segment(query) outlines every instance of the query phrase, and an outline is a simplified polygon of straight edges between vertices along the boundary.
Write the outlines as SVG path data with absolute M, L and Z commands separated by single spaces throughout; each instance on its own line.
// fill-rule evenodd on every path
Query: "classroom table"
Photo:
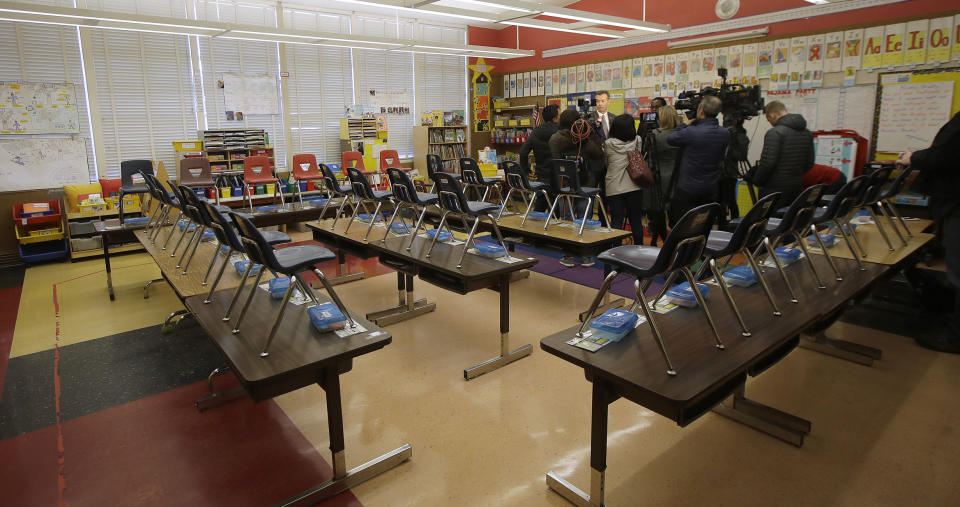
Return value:
M 110 258 L 109 245 L 114 244 L 133 242 L 137 241 L 134 232 L 145 228 L 147 223 L 125 223 L 121 224 L 119 219 L 111 219 L 107 220 L 93 222 L 95 232 L 99 234 L 101 238 L 104 255 L 103 254 L 107 283 L 108 294 L 111 301 L 115 300 L 115 294 L 112 282 L 112 276 Z
M 538 262 L 535 258 L 520 257 L 512 264 L 467 253 L 460 268 L 456 267 L 462 246 L 437 242 L 429 259 L 424 256 L 430 242 L 425 236 L 414 238 L 411 250 L 407 252 L 406 247 L 410 240 L 409 235 L 399 236 L 389 233 L 383 243 L 385 227 L 375 225 L 367 241 L 362 240 L 369 223 L 355 221 L 347 233 L 348 220 L 341 219 L 334 225 L 332 219 L 306 224 L 313 232 L 314 240 L 363 258 L 378 257 L 379 262 L 397 271 L 400 304 L 396 307 L 368 314 L 367 317 L 382 325 L 397 322 L 433 311 L 435 303 L 414 300 L 414 277 L 447 290 L 464 295 L 476 290 L 488 288 L 499 292 L 500 355 L 464 370 L 464 379 L 469 380 L 527 356 L 532 352 L 532 346 L 527 344 L 511 351 L 509 343 L 509 287 L 512 274 L 530 268 Z
M 200 295 L 186 298 L 185 304 L 221 353 L 243 388 L 256 403 L 317 383 L 325 391 L 333 474 L 333 478 L 317 486 L 292 496 L 276 505 L 293 506 L 313 505 L 389 470 L 410 459 L 413 448 L 406 444 L 352 469 L 346 468 L 344 427 L 339 376 L 351 370 L 355 358 L 385 347 L 393 339 L 389 333 L 357 315 L 350 314 L 365 330 L 342 338 L 331 332 L 321 333 L 312 326 L 306 311 L 306 306 L 289 303 L 267 357 L 261 357 L 260 352 L 281 302 L 272 298 L 267 291 L 255 288 L 255 296 L 242 324 L 239 334 L 232 334 L 232 324 L 221 319 L 230 303 L 232 291 L 216 291 L 208 305 Z

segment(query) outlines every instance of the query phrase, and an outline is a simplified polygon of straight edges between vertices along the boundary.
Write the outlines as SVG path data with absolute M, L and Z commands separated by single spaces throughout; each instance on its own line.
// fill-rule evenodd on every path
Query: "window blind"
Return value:
M 456 109 L 467 111 L 467 98 L 466 57 L 426 54 L 416 55 L 417 63 L 416 74 L 418 95 L 420 99 L 419 112 L 427 112 L 435 110 L 451 111 Z M 466 30 L 462 28 L 421 24 L 421 38 L 426 41 L 434 42 L 466 44 Z

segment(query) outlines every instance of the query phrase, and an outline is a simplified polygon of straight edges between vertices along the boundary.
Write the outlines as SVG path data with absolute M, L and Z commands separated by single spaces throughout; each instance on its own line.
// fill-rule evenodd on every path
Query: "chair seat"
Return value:
M 393 192 L 389 190 L 372 190 L 373 199 L 379 201 L 386 200 L 393 196 Z
M 501 178 L 497 177 L 483 177 L 483 183 L 486 185 L 490 185 L 498 183 L 502 181 Z
M 714 257 L 720 257 L 731 254 L 730 253 L 731 240 L 733 236 L 732 232 L 717 230 L 711 230 L 707 239 L 707 242 L 705 246 L 705 251 L 708 256 Z
M 227 213 L 233 210 L 229 206 L 223 205 L 214 205 L 213 207 L 218 211 L 222 213 Z
M 742 221 L 742 217 L 738 217 L 730 220 L 724 228 L 723 230 L 729 232 L 733 232 L 739 225 Z
M 601 189 L 594 187 L 581 187 L 580 192 L 575 192 L 570 186 L 561 188 L 560 193 L 582 196 L 583 197 L 591 197 L 599 195 Z
M 499 205 L 486 202 L 478 201 L 468 201 L 467 203 L 469 207 L 468 213 L 474 216 L 484 214 L 491 211 L 497 210 L 499 207 Z
M 661 273 L 650 271 L 655 264 L 661 250 L 659 247 L 635 245 L 623 245 L 605 251 L 599 255 L 597 259 L 601 262 L 615 266 L 618 270 L 627 271 L 640 278 L 647 278 Z
M 781 207 L 773 212 L 771 216 L 774 217 L 781 218 L 785 215 L 789 208 L 790 207 Z
M 336 255 L 328 249 L 320 246 L 312 245 L 298 245 L 276 250 L 273 252 L 278 262 L 276 271 L 280 273 L 288 276 L 318 263 L 330 260 L 335 259 Z
M 424 205 L 431 205 L 436 203 L 440 200 L 438 194 L 426 193 L 416 192 L 416 198 L 419 204 Z
M 280 231 L 264 230 L 260 230 L 261 234 L 267 242 L 271 245 L 275 245 L 284 243 L 288 243 L 292 241 L 289 235 Z
M 341 194 L 353 194 L 353 189 L 350 183 L 342 185 L 338 185 L 340 195 Z
M 530 181 L 529 184 L 529 190 L 536 191 L 549 189 L 549 184 L 545 182 Z
M 770 218 L 766 226 L 764 233 L 767 236 L 775 236 L 783 232 L 781 225 L 783 225 L 783 221 L 778 218 Z
M 251 176 L 243 178 L 246 184 L 279 183 L 279 179 L 271 175 L 262 175 L 260 176 Z
M 141 194 L 149 192 L 149 187 L 145 185 L 131 185 L 127 186 L 120 186 L 120 194 Z

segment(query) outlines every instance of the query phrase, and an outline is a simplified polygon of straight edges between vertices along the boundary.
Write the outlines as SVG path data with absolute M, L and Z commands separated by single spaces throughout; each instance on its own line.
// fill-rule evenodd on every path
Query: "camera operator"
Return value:
M 814 145 L 812 133 L 806 128 L 807 122 L 800 114 L 790 114 L 782 102 L 772 101 L 763 108 L 767 121 L 774 127 L 766 133 L 760 161 L 751 176 L 752 183 L 759 188 L 759 198 L 775 192 L 783 194 L 774 205 L 775 208 L 789 206 L 800 193 L 803 185 L 803 174 L 813 167 L 815 159 Z
M 552 157 L 549 142 L 552 135 L 558 131 L 559 109 L 558 105 L 548 105 L 541 112 L 542 123 L 534 129 L 531 135 L 522 146 L 519 153 L 521 167 L 525 172 L 530 173 L 529 160 L 529 155 L 532 150 L 534 156 L 536 177 L 538 181 L 550 183 L 553 170 L 551 161 Z M 545 211 L 549 205 L 539 198 L 534 208 L 538 211 Z
M 938 234 L 941 238 L 945 249 L 946 271 L 949 282 L 954 288 L 954 311 L 946 317 L 946 325 L 943 332 L 934 336 L 918 336 L 914 339 L 920 346 L 944 352 L 960 353 L 960 297 L 956 297 L 956 293 L 960 291 L 960 170 L 956 157 L 956 148 L 960 143 L 960 113 L 957 113 L 936 135 L 931 146 L 927 149 L 903 152 L 897 161 L 898 166 L 911 166 L 918 170 L 919 174 L 913 187 L 930 197 L 930 212 L 937 225 Z
M 696 119 L 685 118 L 686 128 L 676 130 L 668 136 L 667 141 L 669 145 L 681 148 L 680 161 L 676 176 L 676 186 L 674 190 L 669 212 L 671 224 L 675 224 L 686 212 L 700 205 L 716 202 L 720 169 L 730 140 L 730 132 L 719 124 L 717 117 L 722 108 L 722 101 L 714 95 L 704 95 L 696 111 Z
M 738 180 L 740 176 L 740 162 L 748 160 L 749 138 L 743 124 L 743 118 L 730 117 L 724 116 L 724 126 L 729 130 L 731 135 L 730 142 L 724 160 L 719 182 L 719 201 L 722 207 L 721 225 L 725 225 L 729 219 L 739 218 L 739 209 L 736 198 Z

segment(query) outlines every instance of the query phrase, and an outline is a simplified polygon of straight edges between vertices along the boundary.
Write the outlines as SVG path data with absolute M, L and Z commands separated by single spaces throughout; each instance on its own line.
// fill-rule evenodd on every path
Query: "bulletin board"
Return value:
M 881 74 L 877 95 L 877 104 L 873 126 L 875 137 L 878 141 L 875 145 L 873 159 L 886 159 L 895 158 L 897 152 L 910 148 L 928 147 L 936 131 L 960 110 L 960 68 L 955 68 L 923 70 L 910 72 L 897 72 Z M 903 145 L 905 136 L 901 136 L 898 143 L 893 136 L 881 136 L 887 129 L 887 125 L 881 125 L 882 119 L 895 115 L 901 115 L 911 110 L 917 110 L 916 125 L 909 125 L 908 130 L 918 130 L 918 138 Z M 896 87 L 913 86 L 916 92 L 911 99 L 941 109 L 949 105 L 949 111 L 939 115 L 935 125 L 926 120 L 932 119 L 925 116 L 930 111 L 904 107 L 903 93 L 889 93 Z M 952 96 L 943 96 L 949 94 L 952 87 Z M 887 99 L 883 98 L 886 89 Z M 902 125 L 896 129 L 903 129 Z

